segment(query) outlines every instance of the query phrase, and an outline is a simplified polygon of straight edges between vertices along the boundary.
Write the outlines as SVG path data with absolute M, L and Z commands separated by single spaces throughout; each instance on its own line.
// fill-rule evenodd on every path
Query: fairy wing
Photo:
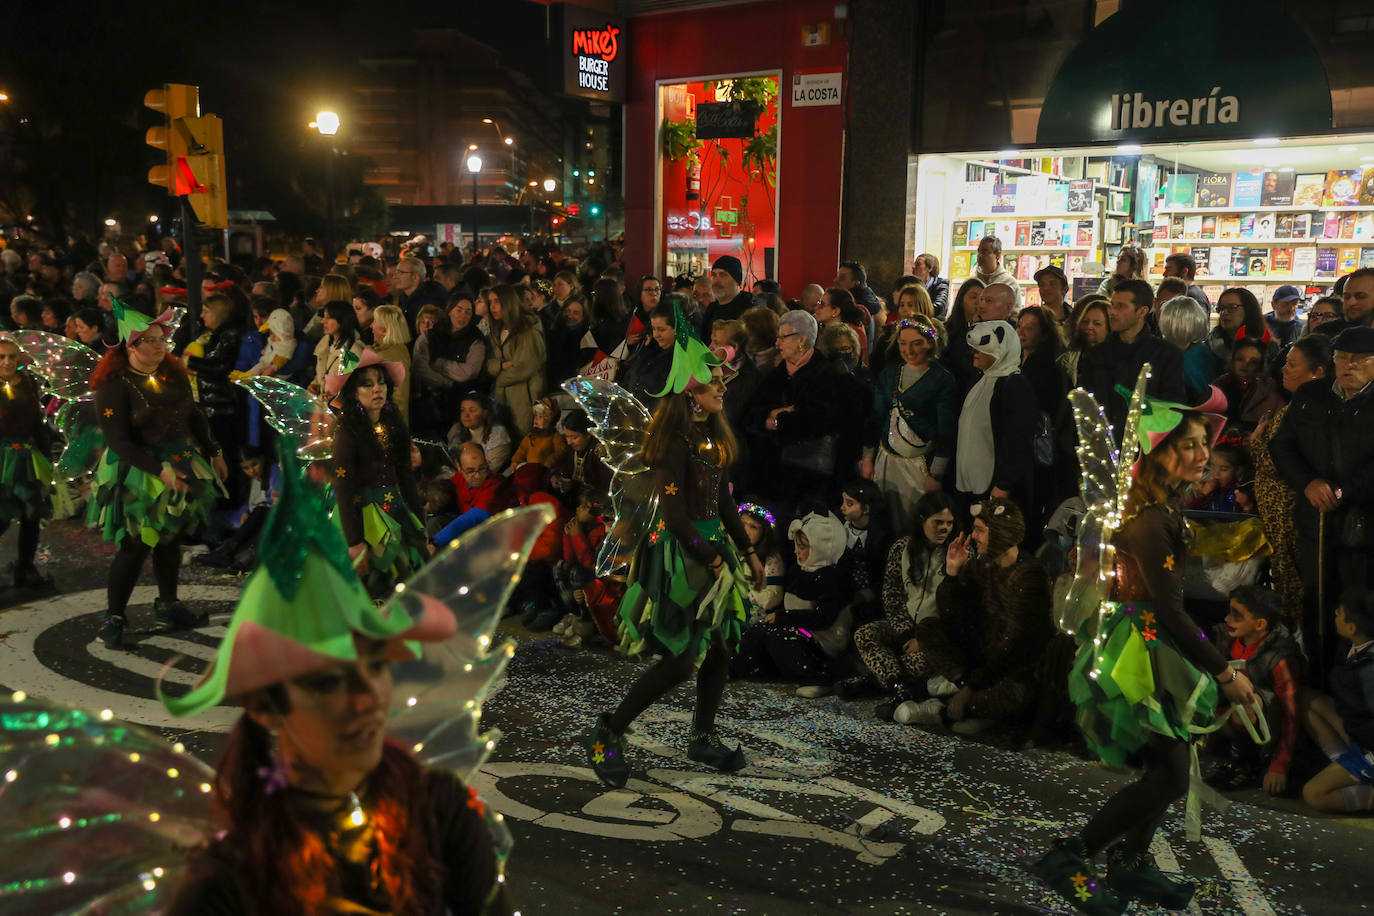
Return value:
M 108 710 L 91 713 L 16 693 L 0 703 L 0 768 L 4 781 L 0 796 L 0 910 L 7 913 L 60 914 L 74 913 L 139 914 L 160 911 L 167 903 L 190 850 L 211 835 L 208 797 L 214 777 L 207 765 L 148 730 L 114 718 Z
M 300 444 L 296 453 L 305 460 L 329 460 L 332 456 L 337 420 L 324 399 L 291 382 L 272 377 L 253 376 L 236 380 L 237 384 L 246 390 L 263 405 L 267 413 L 267 424 L 282 435 L 294 437 Z
M 596 574 L 602 576 L 626 572 L 634 554 L 648 533 L 658 511 L 658 496 L 652 475 L 643 461 L 642 447 L 652 417 L 640 402 L 620 386 L 602 379 L 584 376 L 569 380 L 562 386 L 588 415 L 594 424 L 593 433 L 603 447 L 606 462 L 613 472 L 610 496 L 613 519 L 598 552 Z
M 43 380 L 54 395 L 65 400 L 91 400 L 90 379 L 99 361 L 99 356 L 90 348 L 64 337 L 40 330 L 19 330 L 11 335 L 32 358 L 33 362 L 28 367 Z
M 423 607 L 454 615 L 458 627 L 455 635 L 440 643 L 416 644 L 420 657 L 392 665 L 394 704 L 388 728 L 429 765 L 453 769 L 466 784 L 486 759 L 501 735 L 494 729 L 483 733 L 480 728 L 482 705 L 500 679 L 515 647 L 509 641 L 494 645 L 496 626 L 538 537 L 555 516 L 553 508 L 543 505 L 515 509 L 499 514 L 453 542 L 400 587 L 390 602 L 388 611 L 418 617 Z M 512 839 L 499 813 L 486 806 L 483 811 L 501 862 L 508 855 Z

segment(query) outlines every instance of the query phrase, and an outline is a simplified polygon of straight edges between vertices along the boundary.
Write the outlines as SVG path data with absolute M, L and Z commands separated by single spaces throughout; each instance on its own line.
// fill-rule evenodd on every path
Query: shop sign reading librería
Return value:
M 568 6 L 565 10 L 565 78 L 564 91 L 568 94 L 603 101 L 622 101 L 624 97 L 626 45 L 623 25 L 580 7 Z
M 1149 99 L 1141 92 L 1111 95 L 1112 130 L 1227 124 L 1237 123 L 1240 116 L 1240 102 L 1235 95 L 1220 95 L 1221 86 L 1213 86 L 1208 95 L 1193 98 L 1165 99 Z

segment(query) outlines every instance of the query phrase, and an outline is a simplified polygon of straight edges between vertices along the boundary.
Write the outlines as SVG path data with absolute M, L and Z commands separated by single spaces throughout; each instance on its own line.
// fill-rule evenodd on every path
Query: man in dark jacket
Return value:
M 1141 279 L 1120 282 L 1113 292 L 1108 309 L 1111 336 L 1101 344 L 1084 352 L 1078 370 L 1078 384 L 1090 392 L 1103 408 L 1113 428 L 1115 441 L 1120 444 L 1128 406 L 1128 400 L 1116 391 L 1117 384 L 1133 390 L 1142 367 L 1148 362 L 1153 368 L 1147 391 L 1150 396 L 1179 403 L 1186 399 L 1181 351 L 1149 331 L 1147 320 L 1151 312 L 1154 296 L 1150 285 Z
M 850 292 L 856 303 L 864 308 L 868 314 L 868 321 L 865 329 L 868 341 L 875 342 L 875 325 L 876 317 L 882 310 L 883 304 L 876 294 L 866 283 L 867 278 L 866 271 L 859 261 L 842 261 L 838 268 L 834 285 Z
M 1197 263 L 1190 253 L 1176 252 L 1171 254 L 1166 258 L 1164 270 L 1164 277 L 1177 277 L 1185 281 L 1188 285 L 1186 294 L 1200 304 L 1210 314 L 1212 309 L 1210 301 L 1201 287 L 1195 283 Z
M 917 256 L 913 263 L 913 273 L 925 286 L 930 296 L 937 320 L 945 321 L 948 310 L 949 290 L 948 280 L 939 276 L 940 263 L 937 256 L 928 252 Z
M 1337 599 L 1343 590 L 1369 587 L 1369 566 L 1374 560 L 1374 383 L 1374 328 L 1347 328 L 1334 340 L 1336 382 L 1323 378 L 1306 383 L 1296 391 L 1269 449 L 1283 480 L 1297 492 L 1294 517 L 1299 543 L 1298 562 L 1307 600 L 1304 610 L 1303 633 L 1313 672 L 1308 682 L 1319 686 L 1334 656 L 1336 640 L 1332 617 Z M 1323 603 L 1318 607 L 1319 576 Z
M 1361 268 L 1341 279 L 1345 281 L 1339 293 L 1342 299 L 1343 317 L 1324 323 L 1314 330 L 1333 338 L 1349 327 L 1374 327 L 1374 268 Z
M 396 268 L 392 285 L 393 301 L 404 313 L 412 334 L 414 334 L 416 317 L 423 306 L 433 305 L 443 311 L 446 303 L 446 294 L 442 285 L 428 278 L 428 271 L 423 261 L 417 258 L 403 258 Z
M 709 338 L 714 322 L 718 320 L 732 320 L 740 318 L 743 312 L 754 305 L 753 295 L 741 290 L 743 279 L 743 267 L 741 261 L 734 256 L 726 255 L 715 260 L 710 273 L 710 290 L 714 301 L 705 308 L 702 318 L 702 336 Z

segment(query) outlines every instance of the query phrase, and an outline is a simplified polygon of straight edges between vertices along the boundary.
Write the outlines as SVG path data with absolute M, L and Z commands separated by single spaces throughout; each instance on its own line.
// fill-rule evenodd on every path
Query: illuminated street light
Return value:
M 489 118 L 483 118 L 481 123 L 488 124 L 492 124 L 494 123 L 493 119 Z
M 9 98 L 8 94 L 0 90 L 0 103 L 8 102 Z
M 148 216 L 148 221 L 155 224 L 155 223 L 159 222 L 159 216 L 156 214 L 152 214 Z
M 543 183 L 544 191 L 551 193 L 556 189 L 557 183 L 555 179 L 551 178 L 546 178 Z
M 509 146 L 513 145 L 514 140 L 511 136 L 505 136 L 503 141 L 505 145 Z
M 470 151 L 474 151 L 478 149 L 478 148 L 477 144 L 469 144 L 468 148 Z
M 474 174 L 481 172 L 482 164 L 482 160 L 480 156 L 474 153 L 466 158 L 466 165 L 469 171 Z
M 104 221 L 104 225 L 108 227 L 113 227 L 117 225 L 117 221 L 113 218 L 106 218 Z
M 318 130 L 320 134 L 327 136 L 332 136 L 338 133 L 340 126 L 340 120 L 338 115 L 331 111 L 319 111 L 316 116 L 316 120 L 309 125 Z

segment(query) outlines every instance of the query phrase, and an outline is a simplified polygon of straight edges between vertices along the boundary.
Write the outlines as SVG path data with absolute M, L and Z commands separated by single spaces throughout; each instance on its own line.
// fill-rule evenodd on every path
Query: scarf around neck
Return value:
M 982 494 L 990 488 L 995 468 L 995 439 L 991 419 L 990 408 L 997 380 L 1019 372 L 1021 346 L 1015 330 L 1007 321 L 993 320 L 974 324 L 967 333 L 966 340 L 970 349 L 995 357 L 995 363 L 983 372 L 981 377 L 966 396 L 959 420 L 956 471 L 957 486 L 962 492 Z

